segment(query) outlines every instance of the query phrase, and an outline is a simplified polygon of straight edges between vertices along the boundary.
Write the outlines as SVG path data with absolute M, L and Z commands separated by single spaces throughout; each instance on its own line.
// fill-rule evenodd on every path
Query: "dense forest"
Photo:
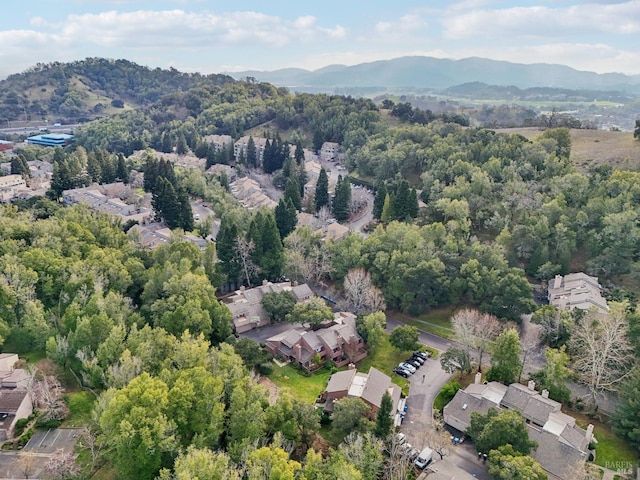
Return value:
M 354 433 L 332 451 L 314 444 L 321 420 L 310 405 L 284 394 L 272 405 L 264 388 L 256 383 L 251 371 L 264 367 L 264 353 L 257 344 L 233 337 L 230 312 L 215 296 L 223 287 L 287 278 L 316 285 L 326 282 L 345 295 L 356 272 L 361 272 L 383 298 L 375 305 L 418 316 L 440 306 L 470 306 L 505 326 L 536 310 L 532 284 L 544 284 L 556 275 L 580 270 L 600 277 L 609 299 L 621 302 L 611 308 L 625 349 L 624 372 L 609 384 L 591 384 L 595 392 L 617 389 L 621 380 L 637 389 L 638 375 L 628 375 L 638 358 L 637 278 L 640 273 L 640 174 L 601 165 L 581 174 L 572 164 L 570 130 L 550 127 L 533 139 L 468 126 L 467 118 L 388 101 L 379 106 L 370 100 L 339 96 L 297 94 L 249 79 L 239 82 L 223 77 L 141 69 L 127 62 L 95 59 L 71 64 L 41 65 L 22 75 L 27 89 L 37 77 L 47 84 L 76 76 L 108 95 L 136 102 L 142 107 L 88 123 L 76 130 L 76 144 L 63 149 L 21 148 L 10 168 L 26 175 L 26 161 L 37 158 L 53 162 L 53 181 L 49 196 L 0 207 L 0 338 L 19 353 L 40 350 L 98 395 L 91 426 L 101 456 L 122 479 L 251 478 L 359 479 L 404 478 L 407 473 L 384 443 L 387 432 L 358 405 L 346 405 L 334 423 Z M 81 206 L 61 207 L 58 202 L 62 190 L 90 184 L 129 181 L 132 171 L 145 173 L 139 187 L 152 195 L 157 217 L 176 230 L 172 240 L 152 251 L 139 247 L 131 227 Z M 227 177 L 173 165 L 162 154 L 193 154 L 212 163 L 234 163 L 229 152 L 214 152 L 203 138 L 210 134 L 229 134 L 235 139 L 248 133 L 268 137 L 264 166 L 244 155 L 235 165 L 240 173 L 262 169 L 285 194 L 275 210 L 246 211 L 230 196 Z M 308 227 L 295 228 L 296 216 L 304 209 L 309 213 L 328 208 L 339 221 L 350 218 L 351 181 L 370 185 L 375 192 L 374 221 L 365 237 L 353 232 L 340 242 L 324 241 Z M 577 362 L 582 331 L 602 332 L 605 328 L 596 317 L 562 314 L 549 308 L 536 311 L 533 321 L 541 324 L 553 358 Z M 340 142 L 349 176 L 340 177 L 330 199 L 324 169 L 315 191 L 305 196 L 304 147 L 318 151 L 324 141 Z M 202 250 L 182 238 L 183 230 L 207 236 L 211 224 L 194 223 L 189 204 L 190 197 L 209 203 L 221 223 L 217 239 Z M 566 393 L 546 369 L 536 377 L 563 401 Z M 618 415 L 619 433 L 638 445 L 637 428 Z M 620 411 L 637 419 L 632 397 L 624 398 Z M 88 72 L 114 67 L 108 77 L 92 79 Z M 364 338 L 376 320 L 359 317 Z M 519 345 L 504 356 L 509 364 L 520 352 Z M 282 474 L 264 477 L 267 464 Z

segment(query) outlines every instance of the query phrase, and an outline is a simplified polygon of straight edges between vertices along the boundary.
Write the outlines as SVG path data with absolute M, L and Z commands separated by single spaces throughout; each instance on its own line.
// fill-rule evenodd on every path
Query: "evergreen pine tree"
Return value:
M 304 163 L 305 157 L 303 148 L 300 140 L 299 139 L 296 143 L 295 153 L 294 154 L 294 158 L 296 162 L 298 165 L 302 165 Z
M 391 196 L 387 193 L 385 197 L 382 213 L 380 218 L 381 222 L 385 223 L 385 224 L 390 222 L 395 219 L 395 212 L 394 214 L 393 204 Z
M 328 177 L 326 172 L 324 168 L 321 168 L 319 176 L 317 180 L 315 192 L 315 201 L 316 211 L 320 210 L 323 206 L 327 206 L 329 204 L 328 181 Z
M 173 151 L 173 136 L 170 131 L 166 130 L 162 132 L 161 139 L 161 149 L 160 147 L 161 152 L 166 153 L 172 153 Z
M 407 209 L 408 217 L 414 219 L 418 216 L 419 210 L 419 206 L 416 188 L 412 188 L 410 192 L 409 201 Z
M 95 154 L 96 158 L 100 165 L 101 175 L 100 183 L 107 184 L 115 182 L 116 172 L 116 167 L 115 163 L 110 154 L 106 150 L 102 149 L 96 149 Z
M 87 172 L 92 182 L 99 183 L 101 182 L 101 168 L 100 164 L 97 159 L 95 151 L 90 151 L 87 156 Z
M 57 163 L 61 162 L 65 160 L 66 156 L 63 149 L 58 146 L 54 148 L 54 153 L 52 161 L 53 163 Z
M 290 178 L 287 182 L 284 195 L 285 200 L 290 200 L 297 210 L 300 211 L 302 207 L 302 202 L 301 198 L 298 184 L 296 178 Z
M 187 153 L 189 150 L 186 139 L 183 133 L 182 132 L 178 135 L 176 151 L 179 155 L 183 155 Z
M 379 181 L 376 189 L 376 193 L 374 198 L 373 211 L 372 211 L 374 218 L 380 220 L 382 215 L 384 205 L 387 194 L 387 190 L 386 185 L 383 181 Z
M 179 212 L 179 223 L 178 227 L 183 229 L 185 232 L 194 230 L 194 221 L 193 214 L 191 206 L 187 192 L 182 188 L 178 188 L 176 191 L 176 195 L 177 209 Z
M 383 440 L 390 434 L 393 426 L 394 418 L 392 417 L 393 403 L 392 399 L 389 393 L 385 391 L 382 397 L 380 406 L 377 412 L 376 419 L 376 423 L 374 432 L 377 437 Z
M 125 184 L 129 184 L 129 170 L 127 167 L 125 159 L 123 153 L 118 153 L 117 158 L 116 177 Z
M 409 185 L 406 180 L 401 180 L 399 185 L 393 198 L 394 203 L 393 204 L 394 208 L 395 218 L 400 221 L 404 221 L 410 218 L 409 211 L 409 206 L 410 194 Z
M 153 158 L 149 158 L 145 163 L 144 170 L 144 176 L 143 187 L 146 192 L 152 192 L 155 188 L 158 176 L 159 164 L 157 160 Z
M 258 263 L 263 277 L 269 280 L 276 280 L 282 276 L 282 272 L 284 265 L 284 250 L 280 234 L 277 227 L 274 216 L 273 211 L 266 211 L 263 215 L 262 224 L 261 242 L 260 249 L 262 253 Z
M 281 237 L 283 239 L 291 233 L 295 229 L 297 221 L 297 213 L 295 207 L 289 198 L 287 201 L 281 199 L 276 207 L 274 211 L 276 224 Z
M 315 152 L 319 152 L 321 149 L 324 142 L 324 136 L 322 132 L 323 131 L 317 130 L 314 132 L 313 139 L 313 148 Z
M 282 171 L 283 176 L 287 179 L 291 178 L 292 175 L 295 176 L 296 169 L 294 165 L 294 160 L 289 157 L 287 157 L 284 162 L 283 164 Z
M 301 198 L 304 198 L 305 194 L 305 186 L 308 182 L 308 178 L 304 162 L 302 164 L 297 166 L 297 179 L 300 191 Z
M 216 241 L 217 256 L 219 260 L 218 267 L 218 272 L 224 276 L 228 282 L 236 282 L 240 277 L 240 267 L 236 257 L 236 251 L 235 247 L 237 238 L 239 234 L 237 225 L 233 219 L 228 215 L 223 215 Z
M 263 168 L 264 172 L 268 174 L 273 173 L 276 169 L 276 165 L 277 161 L 275 157 L 276 155 L 275 148 L 276 150 L 275 140 L 272 141 L 268 139 L 266 141 L 265 148 L 263 154 Z
M 258 164 L 257 155 L 257 151 L 253 137 L 250 137 L 247 144 L 246 151 L 246 162 L 247 166 L 252 167 L 256 167 Z
M 335 218 L 339 221 L 344 221 L 349 219 L 351 199 L 351 186 L 348 177 L 343 178 L 339 177 L 336 185 L 335 196 L 332 205 L 332 211 Z

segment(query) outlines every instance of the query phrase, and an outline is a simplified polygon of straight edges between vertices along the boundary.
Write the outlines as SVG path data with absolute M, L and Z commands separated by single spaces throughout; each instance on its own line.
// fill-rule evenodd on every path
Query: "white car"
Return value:
M 416 372 L 416 368 L 414 366 L 407 363 L 401 363 L 400 362 L 399 367 L 404 369 L 407 370 L 412 373 L 412 374 Z

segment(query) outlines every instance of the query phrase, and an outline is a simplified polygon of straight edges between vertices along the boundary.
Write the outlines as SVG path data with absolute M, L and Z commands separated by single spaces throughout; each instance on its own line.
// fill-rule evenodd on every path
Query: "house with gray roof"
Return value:
M 324 411 L 329 412 L 333 411 L 334 404 L 343 398 L 360 398 L 368 405 L 372 408 L 373 413 L 376 413 L 381 404 L 382 398 L 385 392 L 389 392 L 393 403 L 392 414 L 395 415 L 401 396 L 401 387 L 391 382 L 391 378 L 382 372 L 371 366 L 368 373 L 358 372 L 352 363 L 350 367 L 347 371 L 337 372 L 331 376 L 325 390 L 321 396 L 321 400 L 324 404 Z
M 315 296 L 307 284 L 299 284 L 296 282 L 287 282 L 273 283 L 265 280 L 261 286 L 247 289 L 243 286 L 232 295 L 226 299 L 226 306 L 231 311 L 234 328 L 237 333 L 242 333 L 270 324 L 270 319 L 267 313 L 262 306 L 261 302 L 263 297 L 267 293 L 278 293 L 286 291 L 291 292 L 298 302 L 303 302 Z
M 572 273 L 564 276 L 556 275 L 554 279 L 549 282 L 548 291 L 549 303 L 560 309 L 572 310 L 576 308 L 584 310 L 589 310 L 594 307 L 598 312 L 606 314 L 609 310 L 606 299 L 602 295 L 602 287 L 598 282 L 598 278 L 581 272 L 577 273 Z
M 266 339 L 265 348 L 275 356 L 286 360 L 295 361 L 308 371 L 313 369 L 326 361 L 331 361 L 339 367 L 362 360 L 367 355 L 366 344 L 355 328 L 355 315 L 345 312 L 339 312 L 334 315 L 334 320 L 315 329 L 294 328 Z
M 476 382 L 463 390 L 459 390 L 449 404 L 443 408 L 444 423 L 463 433 L 469 427 L 472 412 L 486 414 L 490 408 L 517 410 L 524 418 L 528 428 L 529 438 L 537 443 L 537 448 L 531 455 L 547 473 L 550 479 L 560 480 L 566 478 L 567 473 L 574 465 L 585 462 L 590 455 L 589 444 L 595 440 L 593 436 L 593 426 L 589 425 L 586 430 L 577 425 L 574 418 L 562 412 L 560 403 L 548 398 L 548 391 L 544 390 L 540 393 L 536 391 L 534 382 L 529 382 L 527 386 L 516 384 L 506 386 L 497 382 L 481 383 L 479 373 Z
M 29 376 L 25 370 L 20 368 L 14 368 L 18 360 L 18 355 L 11 353 L 2 353 L 0 356 L 0 442 L 12 437 L 16 423 L 20 419 L 28 417 L 32 412 L 32 400 L 28 391 L 25 386 Z

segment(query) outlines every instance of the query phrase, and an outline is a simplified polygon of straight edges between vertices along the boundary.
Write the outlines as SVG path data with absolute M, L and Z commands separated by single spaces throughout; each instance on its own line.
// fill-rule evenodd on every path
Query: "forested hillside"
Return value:
M 12 75 L 0 82 L 0 124 L 16 120 L 25 120 L 75 123 L 114 113 L 126 106 L 138 107 L 151 104 L 163 96 L 173 92 L 186 90 L 198 86 L 214 87 L 233 82 L 232 78 L 225 75 L 214 75 L 186 74 L 173 69 L 167 70 L 147 68 L 126 60 L 113 60 L 101 58 L 89 58 L 82 61 L 67 63 L 38 64 L 25 72 Z

